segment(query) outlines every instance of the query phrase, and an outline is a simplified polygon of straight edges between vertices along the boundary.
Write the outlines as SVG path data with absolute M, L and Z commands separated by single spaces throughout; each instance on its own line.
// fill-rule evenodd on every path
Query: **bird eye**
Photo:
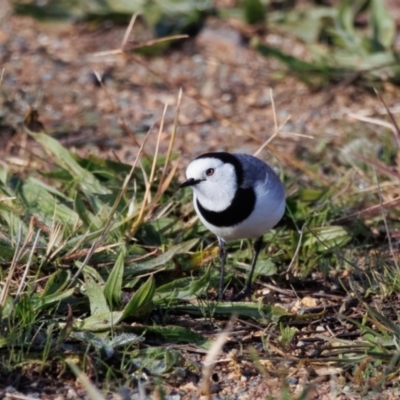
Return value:
M 212 168 L 210 168 L 206 170 L 206 175 L 208 176 L 212 176 L 214 174 L 215 170 Z

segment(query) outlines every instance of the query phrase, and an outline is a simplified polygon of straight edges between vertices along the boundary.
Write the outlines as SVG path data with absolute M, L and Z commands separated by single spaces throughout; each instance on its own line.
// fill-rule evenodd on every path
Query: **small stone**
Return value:
M 301 301 L 302 306 L 309 307 L 315 307 L 317 306 L 317 302 L 315 298 L 305 296 Z
M 76 391 L 72 388 L 71 388 L 69 389 L 68 390 L 67 395 L 67 399 L 74 400 L 78 397 L 78 395 Z

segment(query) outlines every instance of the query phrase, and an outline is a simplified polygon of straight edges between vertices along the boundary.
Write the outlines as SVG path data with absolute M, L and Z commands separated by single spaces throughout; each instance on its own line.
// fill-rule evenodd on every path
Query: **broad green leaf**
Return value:
M 326 193 L 326 189 L 310 188 L 304 188 L 298 190 L 295 195 L 296 199 L 307 202 L 313 202 L 318 200 L 322 198 Z
M 1 308 L 0 306 L 0 320 L 3 319 L 10 317 L 14 308 L 14 301 L 12 297 L 7 295 L 4 306 Z M 1 348 L 1 344 L 0 346 Z
M 244 13 L 245 21 L 249 24 L 254 24 L 261 23 L 265 21 L 266 12 L 266 8 L 264 4 L 259 0 L 241 0 L 241 5 L 243 9 Z
M 124 276 L 131 275 L 137 275 L 142 273 L 145 271 L 149 271 L 156 270 L 156 268 L 167 263 L 167 262 L 171 261 L 173 257 L 177 254 L 185 253 L 189 251 L 197 242 L 198 244 L 198 239 L 191 239 L 187 241 L 176 245 L 164 253 L 157 257 L 149 261 L 132 265 L 125 268 Z
M 47 192 L 56 197 L 64 200 L 70 202 L 73 200 L 65 195 L 65 194 L 58 190 L 54 187 L 45 183 L 40 180 L 33 177 L 29 177 L 26 181 L 44 189 Z
M 260 276 L 271 276 L 275 274 L 276 274 L 277 270 L 275 263 L 270 259 L 261 259 L 257 261 L 255 268 L 255 277 Z M 246 270 L 250 270 L 250 266 L 246 268 Z
M 0 167 L 0 182 L 5 185 L 7 181 L 8 175 L 8 170 L 6 168 Z
M 225 317 L 223 318 L 229 317 L 233 314 L 235 314 L 239 317 L 253 318 L 262 321 L 269 320 L 277 322 L 283 316 L 289 315 L 287 311 L 279 307 L 257 303 L 247 302 L 223 303 L 214 303 L 208 302 L 203 305 L 199 304 L 197 305 L 193 304 L 172 306 L 171 310 L 181 313 L 186 313 L 190 315 L 208 317 Z
M 167 300 L 171 301 L 175 299 L 179 300 L 183 299 L 187 299 L 187 296 L 189 296 L 189 287 L 193 281 L 193 277 L 185 277 L 176 279 L 163 285 L 158 287 L 155 294 L 154 301 L 158 303 L 160 302 L 164 303 Z
M 303 246 L 306 247 L 314 248 L 319 251 L 324 251 L 334 247 L 341 246 L 349 242 L 351 238 L 350 234 L 341 226 L 327 226 L 311 230 L 313 232 L 306 232 L 303 237 L 304 239 Z
M 189 287 L 189 293 L 192 295 L 200 296 L 202 294 L 208 289 L 210 283 L 211 273 L 211 267 L 209 267 L 204 275 L 204 276 L 199 279 L 193 279 Z
M 86 293 L 89 299 L 91 315 L 93 316 L 99 314 L 103 315 L 109 313 L 109 309 L 103 290 L 103 285 L 96 281 L 84 268 L 83 272 L 85 283 Z
M 92 2 L 94 1 L 88 3 L 93 5 L 90 11 L 92 13 L 94 12 L 104 14 L 102 13 L 110 14 L 114 13 L 123 14 L 131 14 L 141 12 L 146 1 L 144 0 L 107 0 L 99 2 L 100 1 Z
M 111 192 L 106 188 L 89 172 L 80 166 L 73 154 L 62 146 L 59 142 L 46 134 L 30 132 L 30 135 L 43 146 L 44 150 L 51 156 L 58 165 L 68 171 L 76 180 L 76 181 L 84 192 L 106 194 Z
M 115 311 L 113 312 L 108 312 L 98 313 L 87 318 L 82 321 L 74 320 L 74 329 L 85 331 L 98 332 L 109 330 L 120 322 L 122 318 L 122 311 Z
M 381 45 L 384 49 L 388 50 L 392 48 L 396 35 L 396 26 L 395 22 L 387 8 L 384 0 L 370 0 L 370 15 L 373 32 L 373 38 L 376 43 Z
M 125 347 L 131 345 L 132 343 L 144 341 L 144 337 L 141 335 L 139 336 L 133 333 L 130 333 L 124 332 L 114 336 L 109 342 L 109 344 L 112 348 Z
M 350 3 L 346 1 L 342 1 L 340 5 L 338 10 L 337 21 L 337 27 L 348 35 L 349 40 L 355 37 L 354 20 L 354 14 Z
M 91 212 L 85 204 L 82 199 L 78 194 L 75 199 L 74 209 L 78 214 L 81 220 L 86 226 L 86 227 L 91 229 L 92 230 L 99 230 L 102 228 L 103 224 L 101 220 Z
M 205 349 L 209 349 L 213 342 L 207 339 L 202 335 L 189 329 L 179 326 L 174 326 L 169 326 L 134 326 L 126 328 L 128 332 L 134 332 L 140 334 L 144 334 L 147 340 L 161 340 L 166 343 L 187 343 L 195 345 Z
M 123 317 L 124 319 L 129 316 L 141 316 L 151 310 L 153 303 L 153 298 L 155 290 L 155 286 L 154 277 L 151 275 L 147 281 L 138 289 L 132 298 L 126 306 L 123 312 Z
M 119 254 L 115 264 L 111 271 L 111 272 L 104 287 L 104 294 L 112 310 L 113 309 L 121 304 L 122 288 L 122 282 L 124 269 L 124 265 L 125 251 L 121 250 Z
M 107 358 L 111 357 L 114 353 L 113 347 L 109 345 L 109 340 L 100 334 L 96 334 L 90 331 L 74 331 L 70 334 L 72 338 L 83 342 L 91 345 L 100 352 L 105 354 Z
M 311 44 L 317 42 L 324 30 L 334 26 L 334 20 L 337 16 L 338 12 L 337 8 L 329 7 L 312 7 L 300 11 L 295 8 L 293 10 L 282 13 L 270 13 L 268 20 L 268 25 L 272 25 L 275 30 L 283 32 L 284 34 L 288 33 L 307 43 Z
M 45 296 L 46 297 L 34 298 L 32 299 L 33 307 L 35 311 L 40 311 L 50 305 L 61 301 L 64 300 L 73 295 L 75 288 L 70 289 L 63 292 L 57 292 L 51 295 Z
M 72 226 L 76 224 L 79 220 L 78 216 L 72 208 L 68 207 L 65 203 L 61 203 L 55 195 L 53 190 L 49 191 L 47 186 L 35 178 L 29 177 L 17 193 L 21 199 L 25 206 L 27 213 L 33 214 L 39 216 L 46 225 L 50 227 L 56 222 L 59 222 L 65 225 Z
M 102 286 L 106 283 L 105 282 L 97 269 L 89 265 L 85 265 L 83 269 L 83 271 L 91 276 L 96 282 Z M 77 261 L 74 263 L 77 269 L 81 268 L 82 266 L 82 262 L 78 261 Z
M 25 237 L 28 230 L 27 224 L 23 221 L 19 215 L 11 210 L 6 210 L 3 204 L 0 203 L 0 216 L 2 220 L 5 224 L 4 228 L 6 231 L 10 241 L 10 244 L 13 248 L 15 245 L 15 239 L 20 229 L 23 238 Z M 2 244 L 7 248 L 8 244 L 5 240 L 4 242 L 0 239 Z M 1 258 L 1 253 L 0 256 Z
M 210 273 L 211 269 L 208 267 L 206 274 L 199 279 L 194 279 L 191 277 L 186 277 L 174 280 L 157 288 L 156 293 L 154 297 L 154 302 L 160 305 L 168 305 L 171 301 L 174 302 L 184 300 L 182 299 L 188 300 L 193 299 L 199 296 L 205 292 L 208 288 L 210 284 Z
M 60 269 L 50 276 L 46 283 L 44 290 L 41 297 L 44 297 L 58 293 L 65 289 L 69 282 L 71 278 L 71 270 Z
M 15 250 L 11 245 L 11 243 L 4 243 L 1 239 L 0 241 L 0 261 L 4 262 L 8 262 L 12 260 L 13 256 L 14 256 Z
M 131 360 L 137 367 L 142 368 L 146 368 L 152 373 L 157 375 L 161 375 L 171 371 L 172 368 L 177 366 L 181 367 L 186 366 L 185 364 L 189 362 L 190 364 L 190 360 L 182 357 L 181 353 L 177 351 L 164 348 L 156 347 L 151 348 L 143 349 L 132 353 Z

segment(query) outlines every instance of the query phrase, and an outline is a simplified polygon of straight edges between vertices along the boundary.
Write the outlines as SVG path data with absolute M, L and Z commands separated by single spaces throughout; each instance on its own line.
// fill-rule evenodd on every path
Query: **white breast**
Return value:
M 285 210 L 285 195 L 283 185 L 275 175 L 272 179 L 274 183 L 269 185 L 266 191 L 264 185 L 258 185 L 255 187 L 256 197 L 256 203 L 253 211 L 247 219 L 234 226 L 226 227 L 216 227 L 204 219 L 198 209 L 196 194 L 194 194 L 194 207 L 202 223 L 212 232 L 218 237 L 228 242 L 236 239 L 253 238 L 257 238 L 263 235 L 267 232 L 279 222 L 283 215 Z

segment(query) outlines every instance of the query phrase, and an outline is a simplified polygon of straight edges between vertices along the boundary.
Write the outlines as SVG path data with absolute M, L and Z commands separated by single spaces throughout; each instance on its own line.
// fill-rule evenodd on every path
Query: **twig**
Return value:
M 302 242 L 303 235 L 304 231 L 304 225 L 303 225 L 300 231 L 300 236 L 295 252 L 289 265 L 286 271 L 285 271 L 280 275 L 287 274 L 290 272 L 295 260 L 296 259 L 300 249 Z
M 165 104 L 159 129 L 156 145 L 155 151 L 153 156 L 153 160 L 152 167 L 150 174 L 141 206 L 140 211 L 139 209 L 139 214 L 132 226 L 129 232 L 130 236 L 133 236 L 136 232 L 138 228 L 144 217 L 144 213 L 146 208 L 146 200 L 150 194 L 151 185 L 153 184 L 155 173 L 156 165 L 161 137 L 162 132 L 163 130 L 165 117 L 168 105 Z
M 30 252 L 28 261 L 25 268 L 23 275 L 16 294 L 14 299 L 18 299 L 24 285 L 29 269 L 32 262 L 34 252 L 36 248 L 37 244 L 41 231 L 40 229 L 39 229 Z
M 132 16 L 128 26 L 126 30 L 122 41 L 120 47 L 121 50 L 123 50 L 126 44 L 133 27 L 138 15 L 138 13 L 136 13 L 132 15 Z

